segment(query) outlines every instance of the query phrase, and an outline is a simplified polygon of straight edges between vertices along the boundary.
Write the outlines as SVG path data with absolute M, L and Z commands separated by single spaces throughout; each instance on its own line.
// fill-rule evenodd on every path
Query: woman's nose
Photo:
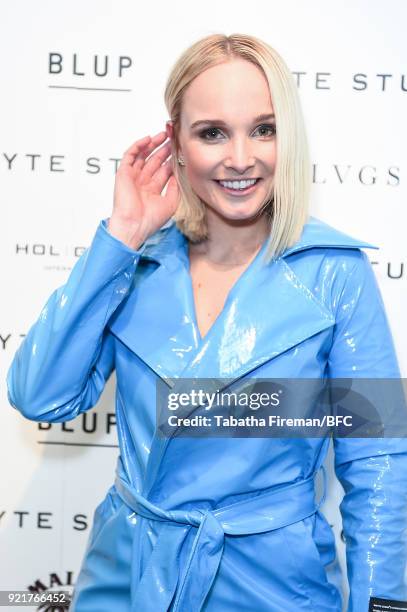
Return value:
M 243 174 L 246 170 L 255 165 L 255 160 L 252 149 L 251 143 L 249 143 L 245 140 L 237 139 L 235 141 L 231 141 L 228 147 L 225 151 L 225 155 L 224 164 L 226 168 L 230 168 L 236 170 L 239 174 Z

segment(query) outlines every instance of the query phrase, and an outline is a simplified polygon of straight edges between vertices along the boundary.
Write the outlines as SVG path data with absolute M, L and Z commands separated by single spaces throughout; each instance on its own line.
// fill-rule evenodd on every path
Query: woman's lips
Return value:
M 222 191 L 231 195 L 239 197 L 249 194 L 254 191 L 261 180 L 261 178 L 260 178 L 256 180 L 256 183 L 244 189 L 234 189 L 223 186 L 218 180 L 215 180 L 216 184 L 219 186 Z

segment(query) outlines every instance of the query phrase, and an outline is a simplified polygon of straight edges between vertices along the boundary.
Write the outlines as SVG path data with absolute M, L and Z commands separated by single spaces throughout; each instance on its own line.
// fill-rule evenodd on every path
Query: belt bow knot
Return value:
M 325 499 L 326 493 L 326 478 L 325 469 L 321 466 L 324 478 L 324 493 L 318 504 L 315 499 L 315 473 L 309 478 L 286 485 L 275 486 L 245 499 L 214 510 L 165 510 L 154 504 L 138 493 L 133 486 L 117 474 L 114 486 L 122 500 L 136 513 L 148 519 L 170 523 L 159 534 L 145 570 L 132 592 L 132 612 L 169 612 L 179 612 L 200 611 L 216 576 L 223 552 L 225 535 L 247 535 L 260 533 L 283 527 L 306 518 L 316 512 Z M 197 529 L 188 558 L 184 566 L 180 568 L 180 557 L 182 546 L 191 528 Z

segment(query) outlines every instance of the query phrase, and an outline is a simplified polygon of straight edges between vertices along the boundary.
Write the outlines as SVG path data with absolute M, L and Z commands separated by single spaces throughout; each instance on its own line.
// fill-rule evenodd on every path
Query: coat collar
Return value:
M 319 299 L 296 275 L 290 263 L 290 255 L 313 247 L 366 248 L 379 248 L 345 234 L 314 217 L 310 217 L 298 241 L 273 262 L 265 264 L 263 258 L 267 245 L 267 240 L 254 259 L 232 288 L 221 313 L 202 340 L 197 327 L 186 239 L 172 221 L 147 240 L 140 249 L 141 255 L 133 288 L 109 321 L 111 332 L 170 386 L 174 386 L 178 378 L 212 378 L 217 389 L 221 388 L 335 323 L 333 315 Z M 152 270 L 148 263 L 155 262 Z M 143 259 L 149 270 L 147 275 Z
M 364 248 L 368 248 L 379 249 L 379 247 L 370 243 L 355 238 L 337 229 L 325 222 L 313 216 L 309 216 L 309 220 L 304 226 L 302 234 L 299 240 L 292 246 L 288 248 L 281 254 L 281 258 L 285 258 L 294 253 L 303 250 L 315 247 Z M 153 259 L 162 264 L 174 257 L 180 257 L 187 262 L 186 247 L 186 238 L 177 227 L 174 221 L 171 220 L 145 242 L 140 251 L 143 257 Z M 267 243 L 264 248 L 263 251 L 267 248 Z

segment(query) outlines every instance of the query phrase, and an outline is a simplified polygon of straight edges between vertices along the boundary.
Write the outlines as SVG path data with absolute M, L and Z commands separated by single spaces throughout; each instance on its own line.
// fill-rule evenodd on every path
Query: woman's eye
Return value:
M 214 133 L 216 133 L 215 134 L 219 132 L 219 129 L 217 128 L 208 128 L 203 130 L 199 134 L 201 138 L 202 138 L 205 140 L 215 140 L 218 138 L 214 138 L 212 137 Z
M 207 128 L 201 131 L 199 134 L 200 137 L 205 140 L 220 140 L 217 137 L 218 134 L 222 135 L 221 131 L 215 127 Z M 258 127 L 255 131 L 255 133 L 258 131 L 262 137 L 274 136 L 276 133 L 276 126 L 273 124 L 266 124 Z
M 262 130 L 264 132 L 260 135 L 264 136 L 275 135 L 276 133 L 276 126 L 273 124 L 269 124 L 271 125 L 262 125 L 257 128 L 258 130 Z

